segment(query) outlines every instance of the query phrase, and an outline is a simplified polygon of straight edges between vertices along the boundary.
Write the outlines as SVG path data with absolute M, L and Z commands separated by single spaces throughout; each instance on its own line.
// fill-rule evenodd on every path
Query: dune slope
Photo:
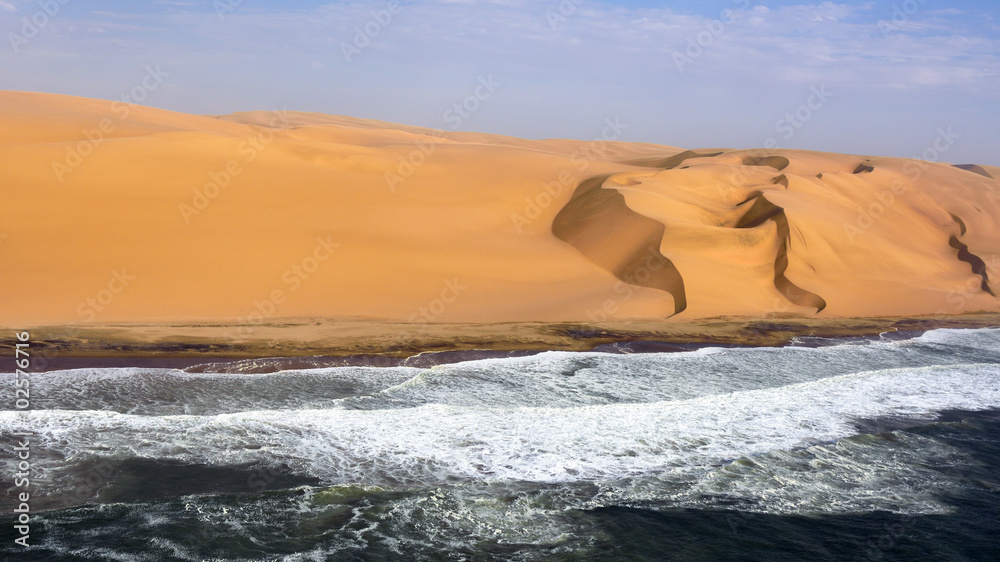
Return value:
M 282 111 L 197 116 L 97 100 L 20 92 L 0 92 L 0 191 L 6 211 L 0 219 L 0 307 L 5 325 L 88 322 L 213 320 L 251 323 L 286 317 L 364 317 L 407 322 L 596 321 L 635 318 L 687 319 L 720 316 L 899 316 L 1000 311 L 1000 183 L 995 168 L 787 150 L 685 150 L 651 144 L 519 139 L 493 135 L 438 131 L 354 118 Z

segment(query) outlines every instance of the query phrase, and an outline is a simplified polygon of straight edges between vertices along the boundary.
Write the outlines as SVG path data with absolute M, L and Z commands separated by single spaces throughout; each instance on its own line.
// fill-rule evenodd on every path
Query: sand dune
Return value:
M 946 164 L 790 150 L 683 149 L 648 144 L 524 139 L 474 133 L 445 132 L 348 117 L 280 111 L 198 116 L 96 100 L 41 94 L 0 91 L 0 192 L 7 210 L 0 219 L 0 308 L 4 325 L 88 322 L 217 320 L 252 325 L 282 317 L 366 317 L 405 322 L 498 322 L 705 318 L 717 316 L 897 316 L 1000 311 L 1000 170 L 991 166 Z
M 597 176 L 581 183 L 570 200 L 555 218 L 552 228 L 556 236 L 574 247 L 596 265 L 614 274 L 623 284 L 652 288 L 668 293 L 674 300 L 674 314 L 679 314 L 687 308 L 683 278 L 671 261 L 660 252 L 665 228 L 663 224 L 635 212 L 628 207 L 623 196 L 616 190 L 602 188 L 607 176 Z M 625 285 L 617 284 L 618 289 L 630 290 Z

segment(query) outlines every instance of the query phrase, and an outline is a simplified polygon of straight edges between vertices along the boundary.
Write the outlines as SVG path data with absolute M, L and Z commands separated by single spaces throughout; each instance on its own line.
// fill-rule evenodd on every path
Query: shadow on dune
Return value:
M 659 222 L 636 212 L 627 206 L 623 195 L 617 189 L 601 187 L 610 175 L 589 178 L 580 184 L 569 202 L 554 219 L 552 230 L 555 236 L 573 246 L 593 262 L 627 283 L 667 291 L 675 298 L 675 315 L 685 310 L 687 305 L 684 280 L 674 264 L 659 252 L 667 228 Z M 733 226 L 738 229 L 753 229 L 773 220 L 777 228 L 777 250 L 773 266 L 773 284 L 782 296 L 795 305 L 814 308 L 821 313 L 828 305 L 824 298 L 793 283 L 787 276 L 790 261 L 791 227 L 785 210 L 771 202 L 758 190 L 751 193 L 736 209 L 747 209 Z M 957 251 L 957 258 L 970 266 L 973 273 L 982 279 L 981 290 L 993 296 L 987 266 L 984 260 L 972 252 L 961 239 L 966 233 L 966 225 L 959 216 L 951 215 L 962 231 L 949 239 L 950 246 Z M 716 151 L 697 152 L 689 150 L 667 157 L 648 157 L 622 163 L 664 170 L 689 167 L 683 163 L 693 159 L 711 158 L 724 153 Z M 783 171 L 790 166 L 790 159 L 779 155 L 759 156 L 747 155 L 741 157 L 742 165 L 772 168 L 781 174 L 770 180 L 773 185 L 789 188 L 789 178 Z M 876 171 L 871 160 L 864 160 L 853 169 L 853 174 L 870 174 Z M 957 164 L 957 168 L 989 178 L 991 174 L 981 166 Z M 822 180 L 824 175 L 820 172 L 816 177 Z
M 784 209 L 769 202 L 759 191 L 754 193 L 740 205 L 754 201 L 753 205 L 738 221 L 736 228 L 750 229 L 761 225 L 769 220 L 774 220 L 777 226 L 779 241 L 778 251 L 774 264 L 774 285 L 781 294 L 791 302 L 799 306 L 816 308 L 818 313 L 827 307 L 826 301 L 818 295 L 801 288 L 790 281 L 785 274 L 789 263 L 788 254 L 790 243 L 790 227 Z
M 853 174 L 872 173 L 876 169 L 865 161 L 858 165 L 853 172 Z
M 665 291 L 674 297 L 674 315 L 686 310 L 687 304 L 683 278 L 673 263 L 659 251 L 665 231 L 664 225 L 634 211 L 627 206 L 624 196 L 616 190 L 601 188 L 609 175 L 603 175 L 588 179 L 580 184 L 567 204 L 556 216 L 552 226 L 553 235 L 575 248 L 591 261 L 626 283 Z
M 970 265 L 974 274 L 979 276 L 982 280 L 981 289 L 992 296 L 996 296 L 990 288 L 989 281 L 988 269 L 984 260 L 970 251 L 967 245 L 961 242 L 957 236 L 951 236 L 949 242 L 950 246 L 958 251 L 958 259 Z M 960 228 L 960 236 L 965 236 L 967 229 L 965 222 L 961 218 L 953 214 L 951 215 Z
M 743 164 L 747 166 L 751 166 L 772 167 L 778 171 L 782 171 L 790 165 L 788 158 L 781 156 L 768 156 L 764 157 L 743 157 Z
M 676 266 L 659 251 L 666 230 L 664 224 L 629 209 L 623 195 L 615 189 L 601 187 L 610 175 L 602 175 L 587 179 L 580 184 L 565 207 L 555 217 L 552 227 L 553 234 L 579 251 L 591 261 L 626 283 L 666 291 L 674 297 L 675 316 L 687 308 L 684 280 Z M 825 299 L 794 284 L 785 276 L 789 265 L 790 227 L 784 209 L 773 204 L 757 191 L 736 207 L 754 202 L 734 227 L 740 229 L 752 229 L 772 219 L 777 225 L 778 249 L 774 264 L 774 286 L 787 300 L 799 306 L 816 308 L 817 313 L 828 307 Z M 779 171 L 789 165 L 788 159 L 780 156 L 744 158 L 744 165 L 775 167 Z M 659 165 L 677 166 L 686 159 L 713 156 L 688 151 L 669 158 L 656 160 Z M 788 178 L 781 174 L 772 181 L 787 188 Z M 648 159 L 647 165 L 652 166 L 655 159 Z
M 954 165 L 953 167 L 980 175 L 990 179 L 995 179 L 989 172 L 979 165 L 969 164 L 963 165 Z
M 663 169 L 674 169 L 688 159 L 699 158 L 708 158 L 717 156 L 723 154 L 723 152 L 700 153 L 690 150 L 688 150 L 666 158 L 657 157 L 637 159 L 624 162 L 624 164 Z

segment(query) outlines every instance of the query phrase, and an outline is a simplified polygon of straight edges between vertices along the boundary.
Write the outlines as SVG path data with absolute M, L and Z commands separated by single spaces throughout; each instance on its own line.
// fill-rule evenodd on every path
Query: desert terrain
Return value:
M 202 117 L 92 98 L 0 91 L 0 191 L 6 210 L 0 222 L 0 308 L 4 327 L 75 326 L 85 330 L 136 323 L 172 327 L 224 325 L 222 344 L 258 338 L 260 331 L 289 319 L 316 319 L 323 324 L 406 326 L 513 324 L 592 325 L 639 322 L 641 332 L 712 319 L 798 319 L 818 323 L 868 318 L 952 317 L 1000 312 L 1000 169 L 988 166 L 777 149 L 693 149 L 615 141 L 527 140 L 494 135 L 433 130 L 348 117 L 279 110 Z M 608 119 L 604 138 L 617 138 L 616 123 Z

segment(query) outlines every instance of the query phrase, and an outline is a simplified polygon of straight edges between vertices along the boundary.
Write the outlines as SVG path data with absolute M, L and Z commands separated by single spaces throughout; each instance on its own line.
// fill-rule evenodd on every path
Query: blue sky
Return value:
M 149 94 L 144 104 L 179 111 L 209 114 L 274 108 L 342 114 L 447 129 L 456 125 L 445 113 L 474 94 L 482 78 L 500 84 L 463 120 L 458 128 L 533 138 L 592 138 L 600 134 L 607 118 L 627 125 L 620 139 L 689 147 L 760 147 L 770 140 L 783 147 L 890 156 L 917 156 L 934 143 L 940 129 L 950 129 L 959 139 L 943 158 L 954 163 L 1000 164 L 1000 2 L 913 0 L 850 2 L 727 0 L 669 2 L 569 0 L 462 0 L 402 1 L 390 21 L 385 18 L 388 1 L 362 2 L 230 0 L 94 1 L 72 0 L 0 0 L 0 89 L 42 91 L 117 100 L 141 83 L 148 65 L 168 74 L 164 83 Z M 33 35 L 24 21 L 45 21 Z M 820 103 L 813 90 L 829 92 Z M 39 16 L 47 5 L 54 16 Z M 366 28 L 377 33 L 357 37 Z

